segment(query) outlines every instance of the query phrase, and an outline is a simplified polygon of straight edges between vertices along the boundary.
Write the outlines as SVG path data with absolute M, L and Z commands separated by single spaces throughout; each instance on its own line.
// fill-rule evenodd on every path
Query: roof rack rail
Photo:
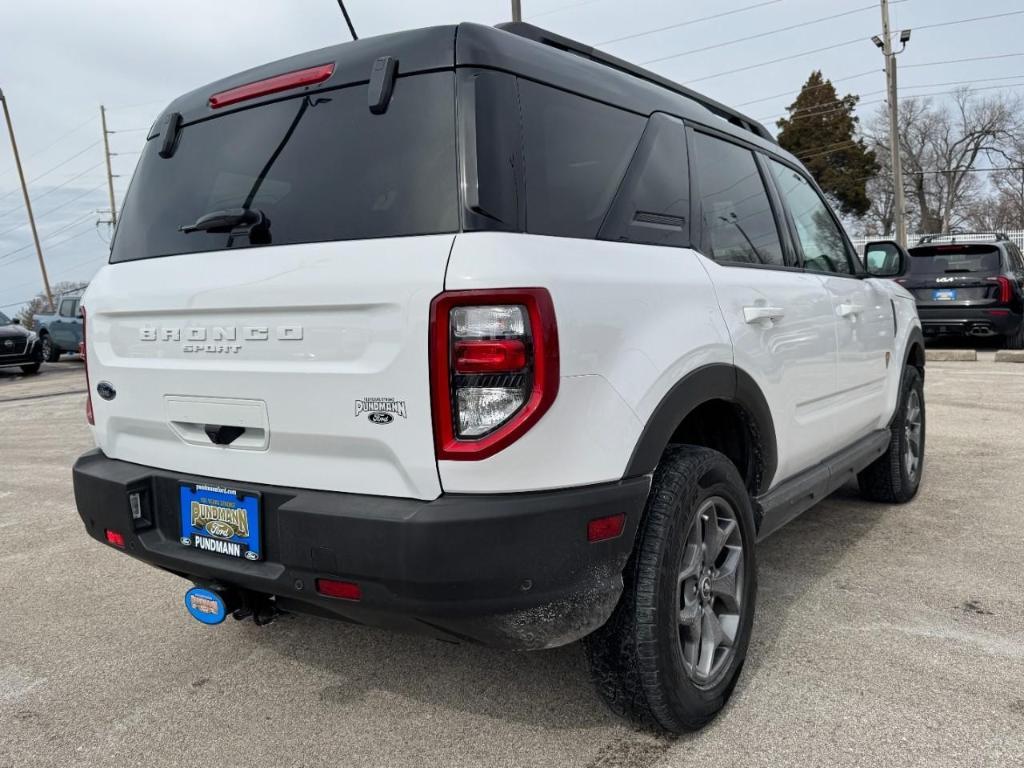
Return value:
M 541 44 L 569 52 L 665 88 L 692 100 L 700 104 L 719 117 L 772 143 L 777 143 L 775 138 L 762 124 L 738 111 L 695 91 L 643 68 L 584 44 L 524 22 L 507 22 L 496 25 L 496 28 Z
M 920 236 L 917 244 L 925 244 L 944 241 L 956 242 L 957 238 L 965 238 L 965 242 L 984 242 L 986 238 L 997 242 L 1008 241 L 1010 240 L 1009 236 L 1003 232 L 990 231 L 970 232 L 958 232 Z

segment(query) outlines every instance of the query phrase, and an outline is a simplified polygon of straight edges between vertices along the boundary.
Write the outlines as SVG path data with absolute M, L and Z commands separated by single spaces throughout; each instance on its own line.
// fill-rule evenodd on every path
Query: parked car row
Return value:
M 0 368 L 20 367 L 25 374 L 37 374 L 43 362 L 57 362 L 63 353 L 78 352 L 81 344 L 83 323 L 80 308 L 81 296 L 84 288 L 58 295 L 55 303 L 57 311 L 51 314 L 36 314 L 34 318 L 34 328 L 30 330 L 22 325 L 18 318 L 11 318 L 0 311 Z
M 913 295 L 926 337 L 953 336 L 976 338 L 1000 337 L 1008 349 L 1024 349 L 1024 256 L 1018 246 L 1001 232 L 925 236 L 907 251 L 880 244 L 868 244 L 866 251 L 869 268 L 886 270 Z

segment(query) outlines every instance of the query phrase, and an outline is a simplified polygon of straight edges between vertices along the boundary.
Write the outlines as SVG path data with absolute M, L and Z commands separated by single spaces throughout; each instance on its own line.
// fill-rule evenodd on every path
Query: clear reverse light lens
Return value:
M 514 335 L 519 336 L 524 335 L 526 326 L 524 309 L 519 306 L 469 306 L 452 308 L 451 313 L 451 326 L 453 335 L 457 338 L 485 338 Z
M 463 387 L 456 390 L 459 430 L 459 437 L 474 437 L 486 434 L 503 423 L 520 408 L 524 401 L 524 390 L 514 388 Z

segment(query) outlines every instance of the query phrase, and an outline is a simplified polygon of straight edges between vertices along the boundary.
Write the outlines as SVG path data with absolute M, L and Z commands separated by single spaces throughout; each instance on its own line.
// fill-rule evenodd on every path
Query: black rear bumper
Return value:
M 233 487 L 262 493 L 264 561 L 252 562 L 194 550 L 179 544 L 178 486 L 182 482 L 223 485 L 225 481 L 179 474 L 107 458 L 98 450 L 83 455 L 74 466 L 74 488 L 78 510 L 89 534 L 104 543 L 107 528 L 124 534 L 127 554 L 190 580 L 245 594 L 272 596 L 280 609 L 305 612 L 376 626 L 519 649 L 551 647 L 577 640 L 606 622 L 622 590 L 622 576 L 650 485 L 650 477 L 557 491 L 487 495 L 443 495 L 432 502 L 234 483 Z M 594 544 L 587 541 L 587 524 L 591 519 L 625 512 L 626 525 L 620 537 Z M 315 579 L 324 577 L 358 582 L 362 593 L 358 603 L 317 594 Z M 133 522 L 128 494 L 141 493 L 142 520 Z
M 985 336 L 1008 335 L 1015 333 L 1024 321 L 1022 314 L 1006 308 L 987 308 L 960 306 L 951 303 L 947 306 L 926 306 L 918 305 L 918 313 L 924 333 L 928 335 L 944 335 Z

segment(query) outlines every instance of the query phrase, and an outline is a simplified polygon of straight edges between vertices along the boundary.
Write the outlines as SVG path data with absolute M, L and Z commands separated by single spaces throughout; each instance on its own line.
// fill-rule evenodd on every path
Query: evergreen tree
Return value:
M 826 194 L 830 196 L 844 214 L 861 217 L 870 209 L 870 201 L 866 190 L 867 182 L 878 173 L 879 167 L 873 152 L 858 135 L 858 119 L 853 112 L 860 97 L 849 94 L 840 98 L 831 82 L 823 78 L 822 73 L 817 70 L 812 72 L 796 99 L 787 109 L 789 117 L 778 120 L 780 145 L 801 159 Z

